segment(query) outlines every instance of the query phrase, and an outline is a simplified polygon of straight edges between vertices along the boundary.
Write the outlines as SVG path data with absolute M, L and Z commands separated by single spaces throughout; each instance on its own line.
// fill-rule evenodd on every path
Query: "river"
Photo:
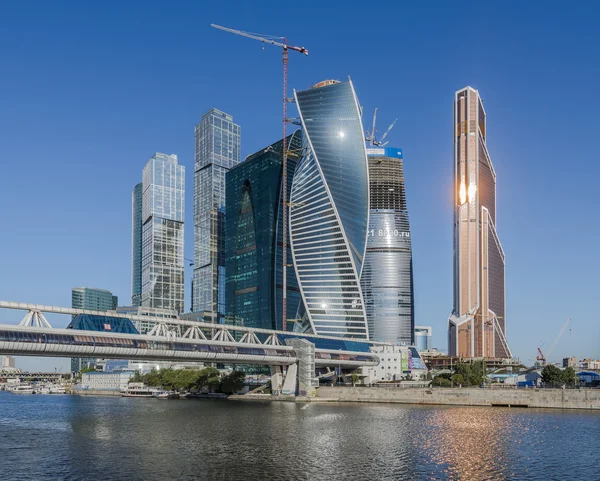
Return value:
M 27 480 L 298 480 L 600 480 L 600 412 L 470 407 L 437 407 L 378 404 L 315 404 L 240 402 L 221 400 L 166 400 L 57 395 L 16 395 L 0 391 L 0 477 L 3 481 Z

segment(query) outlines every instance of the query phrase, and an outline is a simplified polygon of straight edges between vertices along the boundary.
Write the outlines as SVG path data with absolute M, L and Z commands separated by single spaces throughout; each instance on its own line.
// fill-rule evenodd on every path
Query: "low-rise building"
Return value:
M 579 364 L 577 358 L 573 357 L 568 357 L 570 358 L 563 358 L 563 368 L 570 367 L 576 368 Z
M 600 360 L 593 360 L 588 358 L 581 360 L 581 369 L 584 370 L 588 370 L 593 371 L 600 370 Z
M 384 381 L 400 381 L 408 376 L 414 379 L 418 379 L 428 371 L 415 347 L 409 346 L 388 345 L 386 346 L 375 346 L 371 348 L 371 352 L 375 353 L 378 357 L 380 362 L 377 366 L 362 367 L 363 382 L 367 384 Z
M 119 372 L 93 372 L 83 373 L 80 386 L 80 389 L 85 390 L 112 391 L 118 391 L 126 389 L 129 381 L 134 375 L 134 371 L 123 371 Z
M 0 370 L 5 371 L 3 370 L 10 371 L 15 370 L 16 368 L 15 361 L 14 357 L 6 355 L 0 355 Z

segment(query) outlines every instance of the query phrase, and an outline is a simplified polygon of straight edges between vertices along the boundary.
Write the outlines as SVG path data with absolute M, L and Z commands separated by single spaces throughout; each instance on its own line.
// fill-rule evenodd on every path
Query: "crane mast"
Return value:
M 282 152 L 282 262 L 282 330 L 287 331 L 287 225 L 288 214 L 287 187 L 287 123 L 289 120 L 287 117 L 287 105 L 288 101 L 287 94 L 288 56 L 288 50 L 296 51 L 307 56 L 309 51 L 303 47 L 288 45 L 285 37 L 264 36 L 220 26 L 212 23 L 211 27 L 282 48 L 283 64 L 283 129 Z

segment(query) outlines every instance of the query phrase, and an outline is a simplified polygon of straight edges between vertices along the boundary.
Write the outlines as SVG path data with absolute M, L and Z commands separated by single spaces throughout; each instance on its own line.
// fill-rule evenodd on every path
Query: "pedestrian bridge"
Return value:
M 314 344 L 314 367 L 331 367 L 352 368 L 377 365 L 380 359 L 369 350 L 376 343 L 324 336 L 302 335 L 286 332 L 183 320 L 66 308 L 51 306 L 0 301 L 0 308 L 25 310 L 27 314 L 19 325 L 0 324 L 0 353 L 24 356 L 74 357 L 166 361 L 192 361 L 281 366 L 287 366 L 297 363 L 298 357 L 295 348 L 290 345 L 294 339 L 304 339 Z M 85 314 L 107 318 L 106 331 L 52 328 L 44 316 L 44 312 L 74 315 Z M 119 333 L 111 332 L 110 318 L 125 318 L 134 321 L 155 322 L 153 329 L 146 334 Z

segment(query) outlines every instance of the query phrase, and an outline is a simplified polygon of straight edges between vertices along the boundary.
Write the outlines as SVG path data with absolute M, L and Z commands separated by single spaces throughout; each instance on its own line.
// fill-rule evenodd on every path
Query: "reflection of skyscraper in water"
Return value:
M 366 255 L 361 276 L 361 283 L 365 304 L 370 339 L 404 345 L 412 345 L 414 341 L 414 306 L 412 252 L 408 211 L 406 199 L 402 153 L 401 149 L 386 147 L 367 148 L 370 190 L 370 208 Z
M 506 340 L 505 297 L 505 264 L 504 253 L 496 232 L 496 175 L 486 147 L 486 113 L 477 90 L 467 87 L 456 92 L 454 111 L 455 206 L 454 223 L 454 308 L 449 320 L 449 355 L 464 357 L 512 357 Z
M 225 310 L 225 241 L 224 232 L 226 173 L 240 161 L 240 126 L 234 123 L 230 115 L 216 109 L 212 109 L 205 114 L 195 128 L 194 197 L 194 271 L 192 308 L 193 312 L 206 311 L 212 312 L 217 318 L 222 318 Z
M 303 147 L 302 156 L 297 165 L 292 184 L 290 216 L 290 235 L 295 269 L 305 310 L 305 325 L 316 333 L 348 337 L 368 338 L 364 303 L 359 281 L 366 245 L 369 191 L 366 153 L 358 100 L 351 82 L 325 81 L 308 90 L 294 93 L 303 129 Z

